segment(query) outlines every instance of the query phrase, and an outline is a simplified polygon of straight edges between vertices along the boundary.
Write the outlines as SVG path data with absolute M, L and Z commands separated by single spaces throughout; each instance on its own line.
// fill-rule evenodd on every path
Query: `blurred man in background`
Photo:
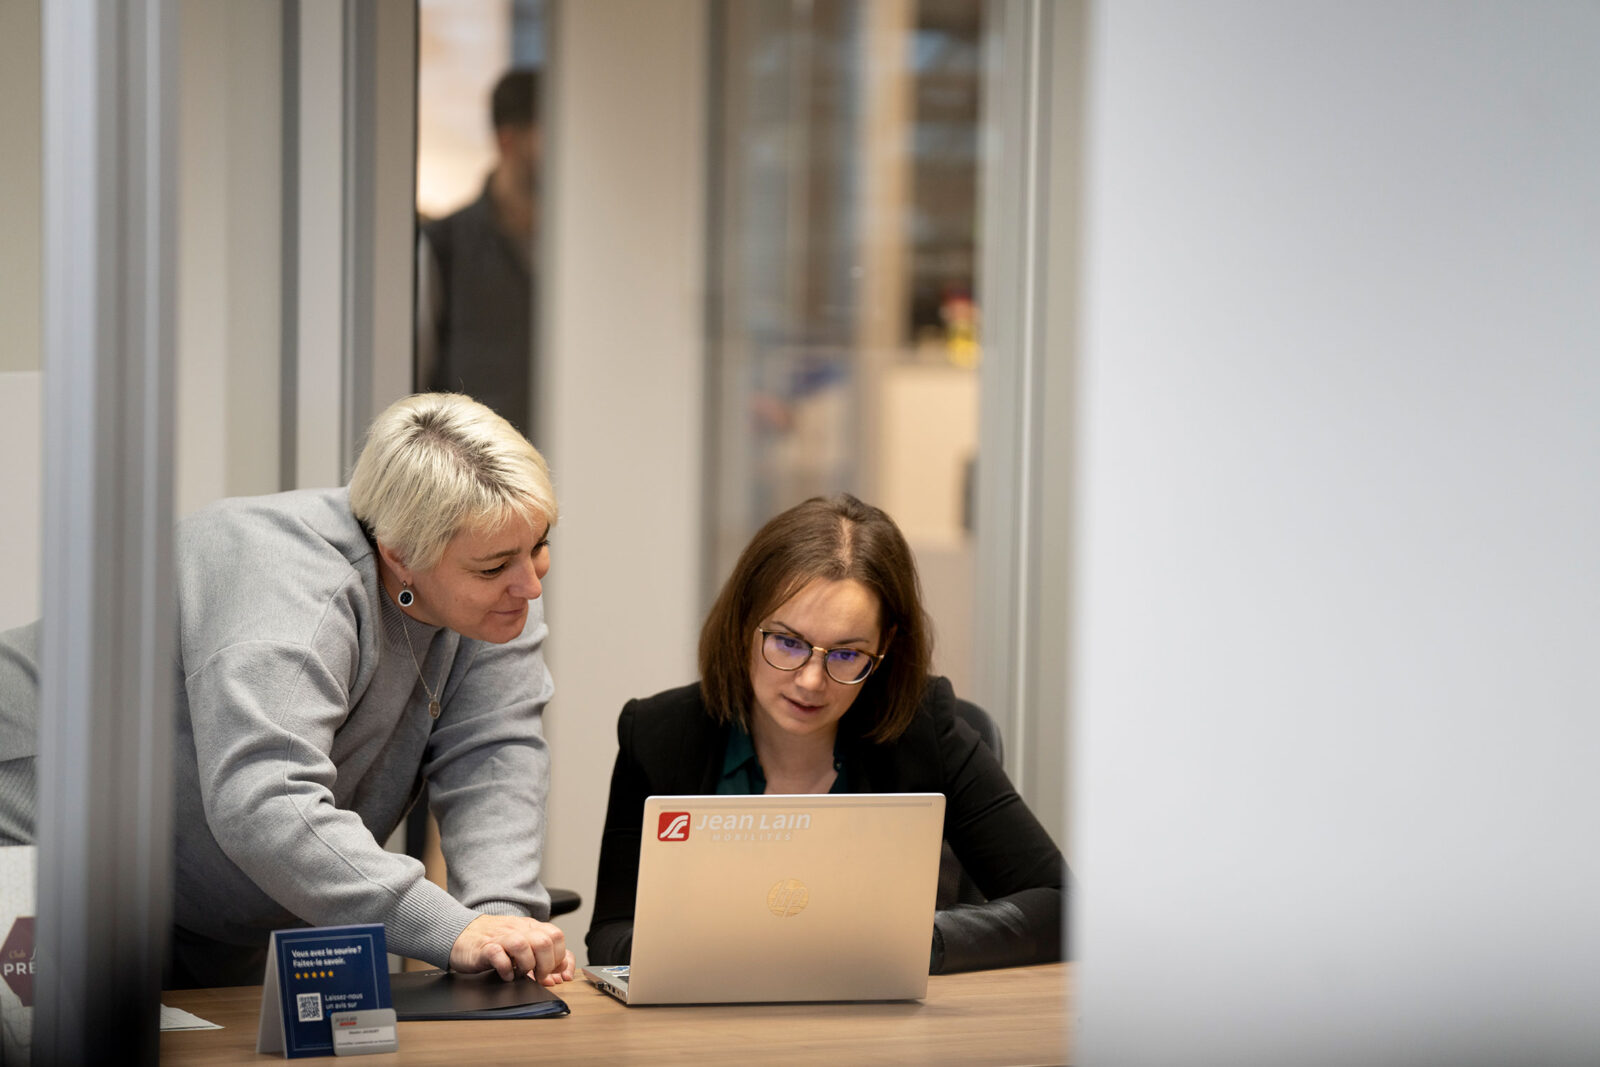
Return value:
M 492 91 L 490 111 L 497 159 L 477 200 L 440 219 L 424 222 L 419 237 L 417 311 L 417 383 L 420 390 L 464 392 L 491 407 L 527 436 L 534 439 L 532 394 L 536 335 L 536 250 L 538 234 L 538 176 L 540 168 L 539 76 L 531 69 L 513 69 L 501 77 Z

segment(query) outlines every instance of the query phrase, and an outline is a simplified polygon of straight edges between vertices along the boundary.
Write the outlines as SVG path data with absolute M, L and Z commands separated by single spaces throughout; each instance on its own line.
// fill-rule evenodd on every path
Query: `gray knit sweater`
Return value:
M 291 925 L 383 922 L 391 951 L 444 966 L 456 937 L 479 912 L 548 916 L 548 895 L 539 881 L 550 765 L 540 719 L 553 687 L 540 650 L 546 632 L 540 602 L 533 602 L 524 634 L 505 645 L 491 645 L 407 619 L 381 590 L 374 547 L 351 514 L 344 488 L 223 500 L 179 523 L 177 557 L 180 620 L 175 720 L 175 924 L 205 936 L 242 945 L 262 944 L 271 930 Z M 381 848 L 426 779 L 451 879 L 449 894 L 426 880 L 419 862 Z M 14 717 L 17 680 L 27 676 L 0 652 L 0 721 Z M 407 632 L 429 686 L 441 692 L 442 716 L 434 722 L 407 643 Z M 4 635 L 7 645 L 26 648 L 27 638 Z

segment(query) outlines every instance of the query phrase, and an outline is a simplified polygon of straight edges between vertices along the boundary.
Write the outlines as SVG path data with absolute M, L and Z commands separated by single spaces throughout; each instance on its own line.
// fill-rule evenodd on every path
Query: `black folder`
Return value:
M 439 970 L 394 973 L 390 975 L 391 1000 L 398 1020 L 520 1019 L 568 1015 L 570 1010 L 565 1002 L 549 989 L 524 975 L 511 982 L 503 981 L 493 970 L 475 974 L 462 974 Z

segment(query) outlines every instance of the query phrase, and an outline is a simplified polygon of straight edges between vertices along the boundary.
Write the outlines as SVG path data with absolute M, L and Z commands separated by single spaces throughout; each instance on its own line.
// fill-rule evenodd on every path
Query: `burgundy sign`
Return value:
M 0 950 L 0 975 L 18 997 L 24 1007 L 32 1007 L 33 966 L 34 962 L 34 917 L 18 917 Z

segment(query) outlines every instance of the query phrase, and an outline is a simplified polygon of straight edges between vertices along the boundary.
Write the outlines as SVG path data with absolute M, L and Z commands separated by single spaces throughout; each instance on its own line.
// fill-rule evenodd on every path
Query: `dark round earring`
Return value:
M 397 598 L 399 605 L 403 607 L 409 607 L 413 605 L 415 601 L 415 596 L 408 585 L 403 587 Z

